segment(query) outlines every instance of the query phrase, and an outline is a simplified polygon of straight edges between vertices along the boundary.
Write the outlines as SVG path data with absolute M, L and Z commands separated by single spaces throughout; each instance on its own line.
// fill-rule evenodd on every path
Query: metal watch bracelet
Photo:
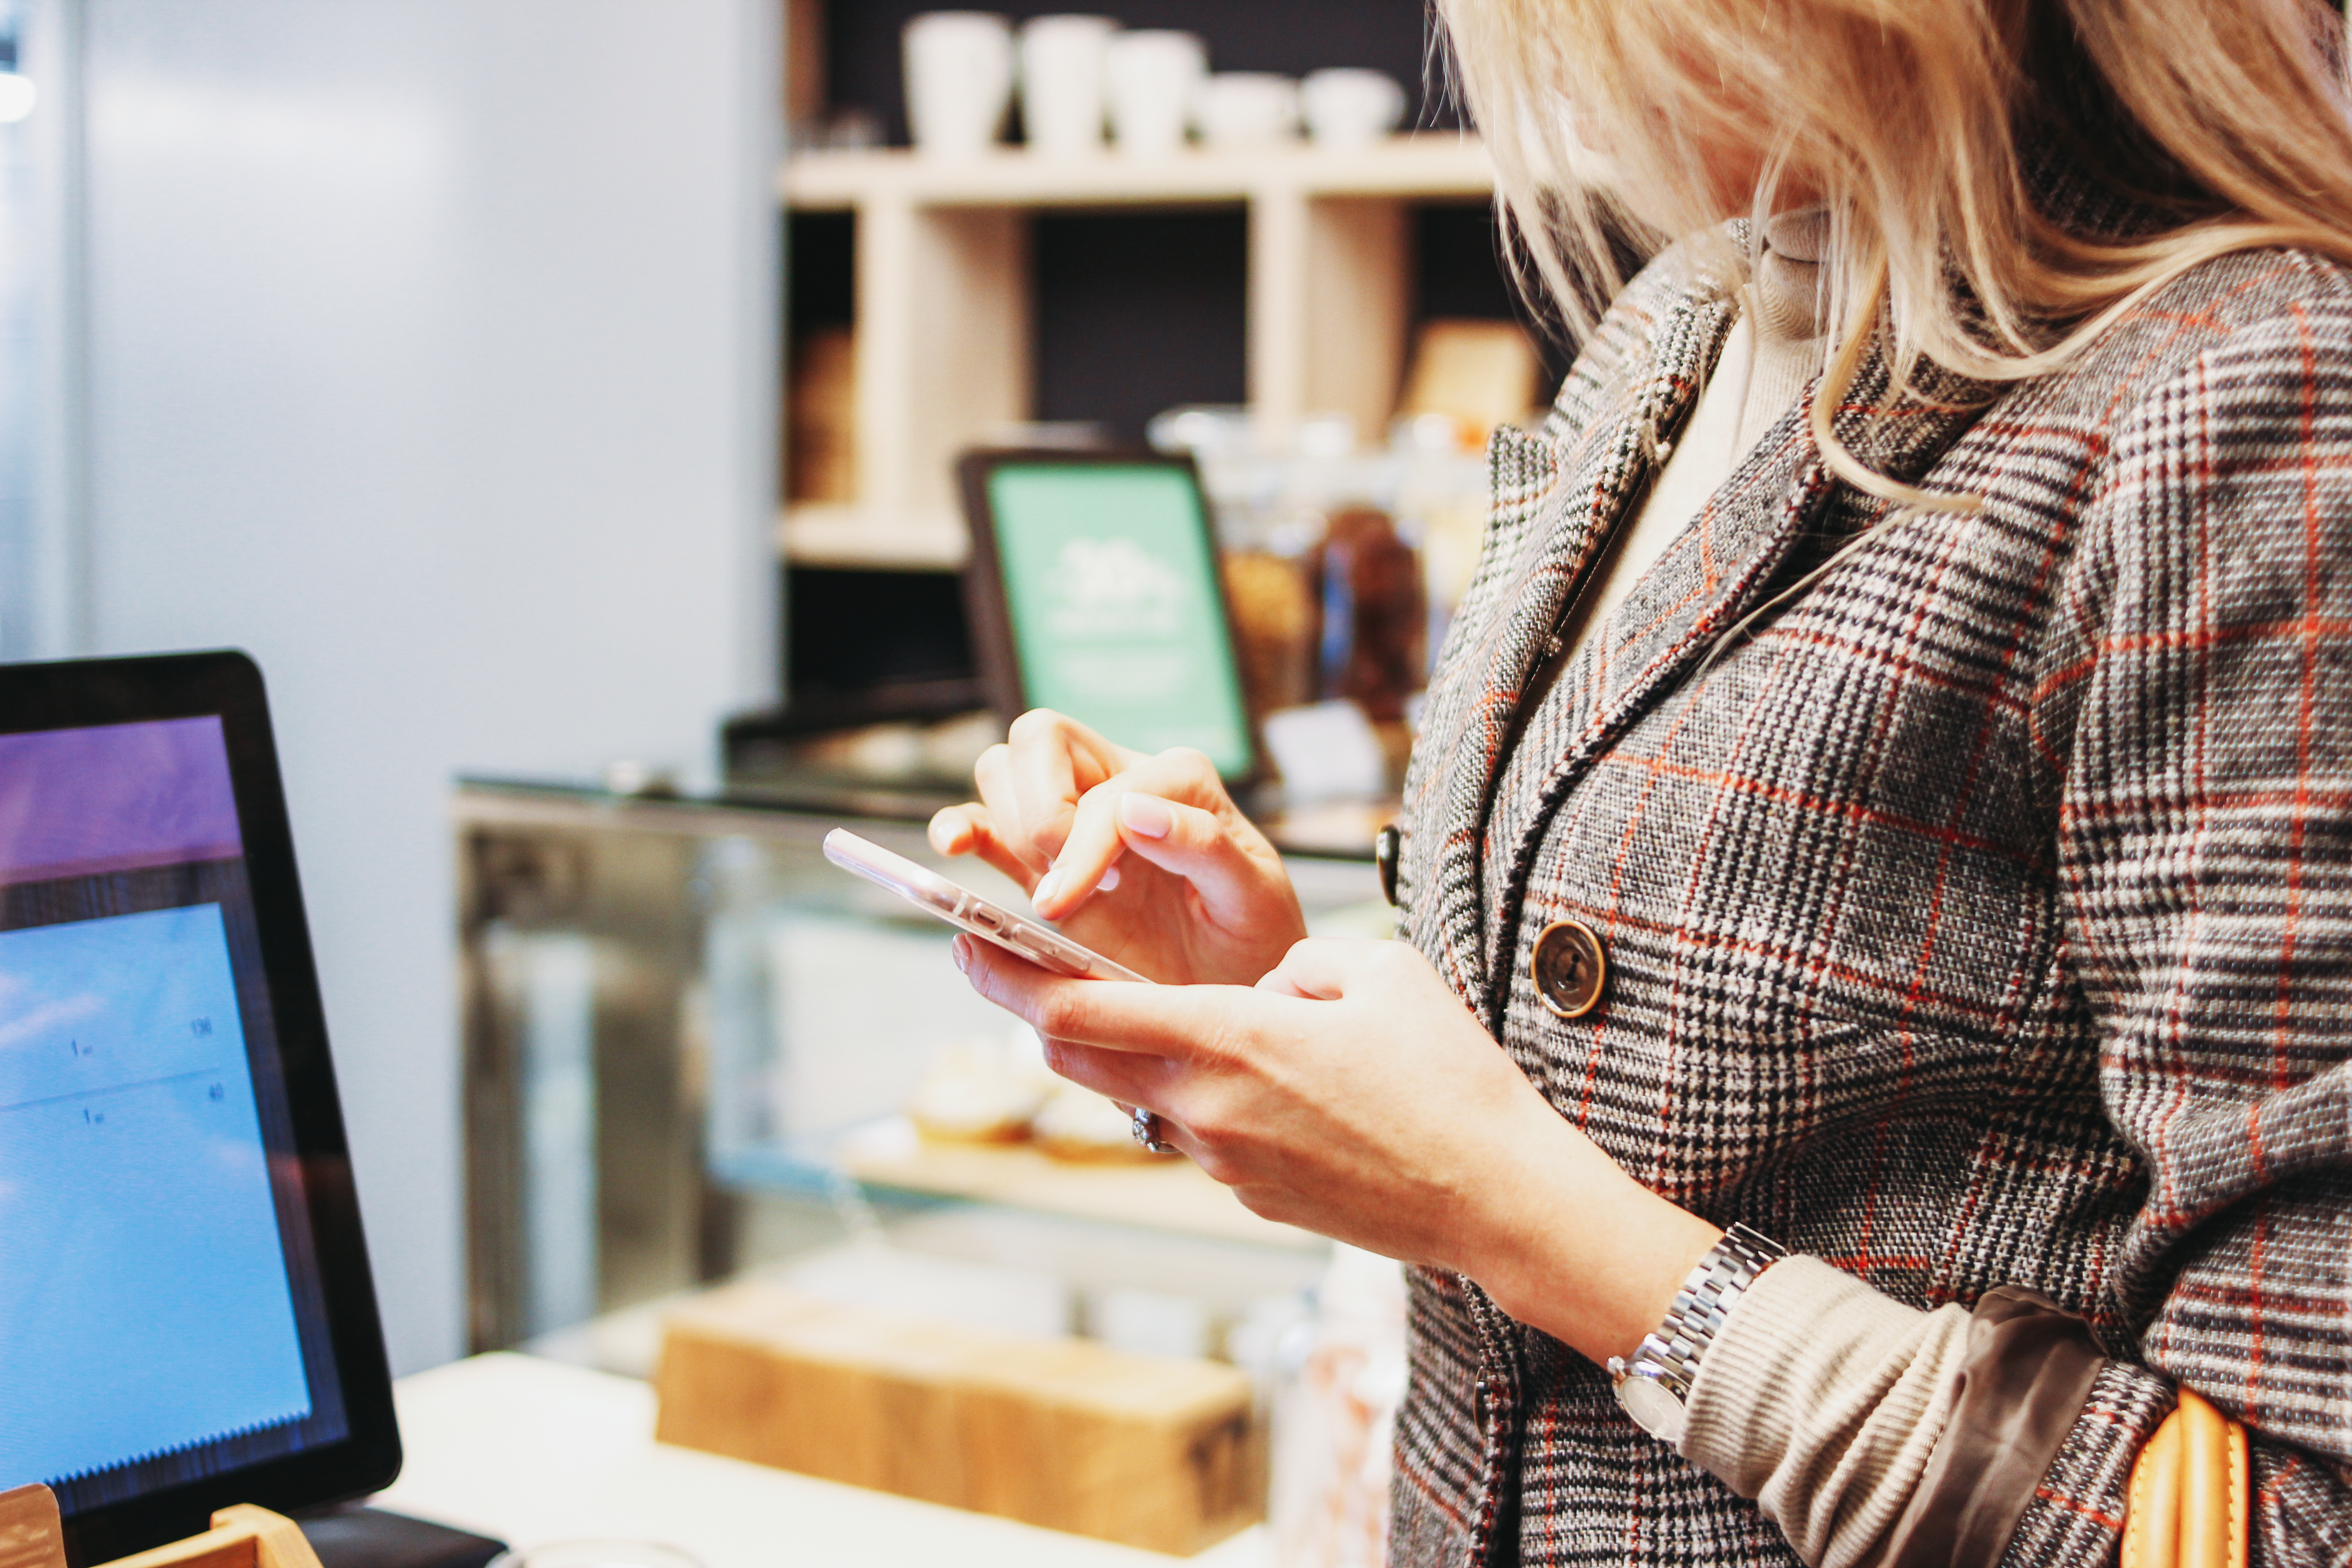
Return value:
M 1762 1272 L 1788 1254 L 1786 1248 L 1744 1225 L 1735 1224 L 1686 1276 L 1660 1327 L 1645 1337 L 1630 1364 L 1622 1358 L 1611 1357 L 1609 1370 L 1616 1383 L 1620 1401 L 1646 1430 L 1666 1441 L 1679 1443 L 1689 1394 L 1700 1362 L 1740 1298 Z

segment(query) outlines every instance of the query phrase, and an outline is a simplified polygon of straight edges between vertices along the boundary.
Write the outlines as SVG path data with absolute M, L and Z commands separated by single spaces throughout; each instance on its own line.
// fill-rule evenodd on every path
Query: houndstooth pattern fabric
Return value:
M 2026 1284 L 2087 1315 L 2114 1359 L 2017 1530 L 2010 1563 L 2112 1563 L 2131 1460 L 2183 1381 L 2250 1425 L 2256 1447 L 2258 1563 L 2352 1562 L 2352 277 L 2297 252 L 2208 262 L 2118 325 L 2067 372 L 2005 390 L 1936 384 L 1883 417 L 1884 366 L 1858 382 L 1839 432 L 1880 473 L 1984 498 L 1981 512 L 1901 514 L 1832 480 L 1794 412 L 1766 437 L 1531 709 L 1521 703 L 1610 529 L 1639 502 L 1733 319 L 1724 279 L 1676 251 L 1635 280 L 1586 350 L 1543 433 L 1496 439 L 1495 513 L 1482 562 L 1437 664 L 1406 792 L 1400 924 L 1552 1103 L 1647 1185 L 1720 1225 L 1742 1220 L 1922 1310 Z M 1472 1282 L 1421 1271 L 1412 1281 L 1412 1382 L 1398 1427 L 1391 1554 L 1398 1563 L 1791 1563 L 1791 1549 L 1754 1507 L 1633 1427 L 1591 1363 L 1500 1313 Z M 1601 1008 L 1566 1022 L 1538 1005 L 1528 973 L 1536 934 L 1567 916 L 1603 935 L 1611 974 Z M 1806 588 L 1743 627 L 1843 541 L 1885 522 Z

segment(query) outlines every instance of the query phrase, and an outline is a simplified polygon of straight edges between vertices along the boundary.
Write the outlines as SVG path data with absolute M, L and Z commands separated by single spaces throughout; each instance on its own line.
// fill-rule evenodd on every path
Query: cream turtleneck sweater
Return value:
M 1769 1268 L 1742 1298 L 1697 1371 L 1681 1454 L 1760 1503 L 1808 1563 L 1838 1568 L 1872 1562 L 1915 1491 L 1955 1399 L 1966 1354 L 1969 1313 L 1957 1304 L 1926 1314 L 1815 1258 L 1793 1256 Z M 1819 288 L 1827 216 L 1816 207 L 1769 220 L 1738 321 L 1639 514 L 1611 546 L 1562 634 L 1563 650 L 1539 680 L 1556 679 L 1591 628 L 1602 626 L 1636 582 L 1701 515 L 1721 485 L 1824 367 L 1825 302 Z

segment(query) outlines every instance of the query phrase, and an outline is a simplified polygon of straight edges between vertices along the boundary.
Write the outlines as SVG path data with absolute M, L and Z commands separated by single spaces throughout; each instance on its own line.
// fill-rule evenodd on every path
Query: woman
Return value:
M 1400 1421 L 1391 1550 L 1400 1563 L 2089 1563 L 2113 1559 L 2133 1457 L 2187 1384 L 2252 1429 L 2256 1562 L 2343 1563 L 2352 1546 L 2352 150 L 2335 14 L 2314 0 L 1452 0 L 1445 20 L 1535 272 L 1564 310 L 1610 288 L 1608 232 L 1685 237 L 1615 298 L 1537 437 L 1499 437 L 1486 553 L 1437 664 L 1405 795 L 1398 943 L 1307 941 L 1280 865 L 1195 756 L 1129 754 L 1052 714 L 1029 714 L 980 767 L 981 803 L 941 814 L 932 840 L 1016 875 L 1048 918 L 1166 985 L 1064 982 L 968 942 L 957 953 L 977 988 L 1039 1026 L 1058 1070 L 1119 1100 L 1256 1209 L 1411 1263 L 1413 1380 Z M 1614 162 L 1610 209 L 1565 189 L 1570 125 Z

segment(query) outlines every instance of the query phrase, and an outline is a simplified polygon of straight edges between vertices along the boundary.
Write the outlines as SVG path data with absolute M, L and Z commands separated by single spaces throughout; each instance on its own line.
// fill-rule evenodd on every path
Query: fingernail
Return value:
M 1113 866 L 1106 868 L 1097 882 L 1096 890 L 1105 892 L 1116 889 L 1120 880 L 1120 875 L 1117 867 Z
M 968 973 L 970 958 L 969 946 L 970 938 L 959 934 L 951 942 L 950 950 L 952 961 L 960 973 Z
M 1133 832 L 1150 838 L 1164 838 L 1173 829 L 1172 809 L 1167 802 L 1158 797 L 1136 793 L 1124 793 L 1118 798 L 1118 814 L 1121 826 Z
M 1034 888 L 1031 893 L 1032 907 L 1041 909 L 1055 898 L 1062 883 L 1062 876 L 1057 868 L 1047 872 Z

